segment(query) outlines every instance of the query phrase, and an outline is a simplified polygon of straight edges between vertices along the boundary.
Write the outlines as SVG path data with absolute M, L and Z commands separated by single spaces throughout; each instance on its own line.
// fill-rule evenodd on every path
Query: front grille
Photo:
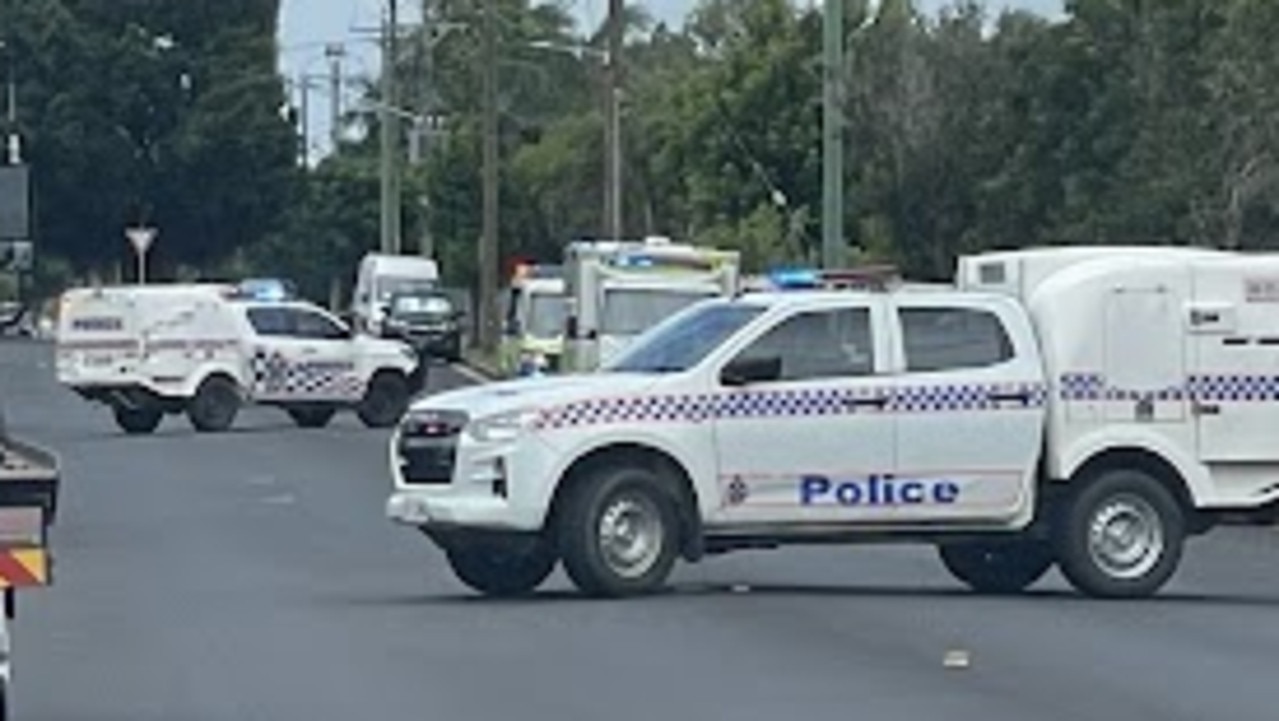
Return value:
M 450 483 L 456 463 L 456 439 L 434 440 L 402 438 L 399 445 L 399 454 L 402 460 L 402 473 L 405 483 L 417 485 L 441 485 Z
M 447 411 L 416 411 L 410 413 L 402 423 L 397 450 L 402 462 L 402 475 L 406 484 L 437 485 L 450 483 L 455 465 L 458 439 L 467 422 L 466 413 Z

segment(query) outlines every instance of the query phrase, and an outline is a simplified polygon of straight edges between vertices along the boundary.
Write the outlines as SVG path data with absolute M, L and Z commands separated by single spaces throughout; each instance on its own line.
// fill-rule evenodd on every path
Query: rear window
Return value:
M 256 334 L 262 336 L 286 336 L 290 334 L 292 327 L 289 314 L 282 308 L 259 307 L 257 308 L 250 308 L 247 312 L 248 319 Z
M 957 369 L 969 369 L 998 365 L 1013 358 L 1013 347 L 1001 320 L 994 314 L 987 311 L 967 308 L 931 308 L 907 308 L 899 311 L 903 332 L 907 369 L 911 372 L 932 372 Z

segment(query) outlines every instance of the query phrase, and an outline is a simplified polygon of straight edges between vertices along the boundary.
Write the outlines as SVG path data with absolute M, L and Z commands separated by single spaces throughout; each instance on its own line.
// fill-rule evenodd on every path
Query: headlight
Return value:
M 536 420 L 539 414 L 534 410 L 518 410 L 477 419 L 467 426 L 467 431 L 471 437 L 480 442 L 484 443 L 508 441 L 518 438 L 520 434 L 529 429 Z

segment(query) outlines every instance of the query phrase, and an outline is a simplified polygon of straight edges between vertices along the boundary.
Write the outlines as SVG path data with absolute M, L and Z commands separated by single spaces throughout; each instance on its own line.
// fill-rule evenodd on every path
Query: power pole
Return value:
M 498 277 L 498 212 L 499 194 L 497 90 L 496 0 L 485 0 L 483 24 L 483 218 L 482 236 L 478 254 L 479 282 L 479 346 L 485 351 L 494 351 L 496 343 L 496 301 Z
M 341 143 L 342 107 L 342 92 L 343 88 L 342 65 L 345 54 L 345 48 L 340 44 L 334 43 L 326 46 L 325 54 L 330 64 L 330 140 L 332 148 L 332 152 L 336 153 Z
M 310 108 L 309 95 L 311 79 L 304 73 L 299 76 L 300 108 L 300 127 L 299 160 L 301 167 L 306 168 L 309 164 L 310 140 L 309 136 L 310 128 L 309 118 Z
M 435 0 L 422 0 L 422 20 L 420 53 L 422 61 L 419 67 L 420 74 L 417 80 L 416 87 L 418 95 L 417 112 L 420 119 L 414 130 L 418 133 L 419 150 L 423 151 L 428 135 L 431 131 L 435 108 L 433 103 L 434 57 L 438 17 L 435 13 Z M 430 231 L 430 211 L 429 198 L 424 188 L 417 204 L 422 212 L 419 246 L 419 255 L 428 258 L 433 258 L 435 253 L 434 240 Z
M 624 0 L 609 0 L 607 39 L 607 49 L 605 53 L 606 73 L 606 91 L 605 116 L 606 150 L 604 215 L 610 241 L 622 239 L 623 199 L 621 113 L 622 58 L 625 32 Z
M 380 106 L 381 150 L 381 251 L 390 254 L 399 254 L 401 237 L 401 188 L 399 172 L 399 118 L 394 109 L 398 107 L 397 74 L 398 56 L 398 0 L 389 0 L 383 32 L 382 77 L 382 101 Z
M 845 0 L 825 0 L 824 21 L 824 57 L 823 164 L 822 267 L 829 269 L 846 266 L 846 240 L 844 236 L 844 131 L 843 116 L 844 34 Z

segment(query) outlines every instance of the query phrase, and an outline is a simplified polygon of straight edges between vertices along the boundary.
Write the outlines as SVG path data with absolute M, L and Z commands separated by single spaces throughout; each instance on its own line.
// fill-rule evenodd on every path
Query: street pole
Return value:
M 822 266 L 827 269 L 840 268 L 846 264 L 846 240 L 844 236 L 844 152 L 842 92 L 844 69 L 844 20 L 845 0 L 825 0 L 824 23 L 824 54 L 823 169 Z
M 11 45 L 4 40 L 0 40 L 0 50 L 4 51 L 6 70 L 6 130 L 5 137 L 0 138 L 4 143 L 5 148 L 0 148 L 8 158 L 8 164 L 16 166 L 22 164 L 21 151 L 21 139 L 18 133 L 17 124 L 17 90 L 14 51 Z
M 498 250 L 499 194 L 497 91 L 496 0 L 485 0 L 483 24 L 483 171 L 483 211 L 482 234 L 478 255 L 479 281 L 479 347 L 488 353 L 495 349 L 495 334 Z
M 306 168 L 309 164 L 309 132 L 310 126 L 309 119 L 310 105 L 309 100 L 310 80 L 306 74 L 301 74 L 299 78 L 300 100 L 300 129 L 299 160 L 301 167 Z
M 422 75 L 418 80 L 417 90 L 419 94 L 418 114 L 420 120 L 417 129 L 420 144 L 424 144 L 432 127 L 432 120 L 435 116 L 434 97 L 434 54 L 437 28 L 436 23 L 435 0 L 422 0 L 422 28 L 421 32 L 423 60 Z M 419 245 L 419 255 L 428 258 L 435 258 L 434 240 L 430 228 L 430 210 L 429 197 L 424 189 L 418 200 L 422 215 Z
M 399 127 L 398 116 L 390 110 L 398 105 L 397 91 L 398 29 L 398 0 L 388 0 L 388 8 L 383 35 L 382 84 L 383 95 L 380 116 L 381 136 L 381 248 L 383 253 L 396 254 L 400 253 L 401 219 L 400 187 L 398 165 L 398 148 Z
M 341 142 L 342 100 L 341 95 L 343 87 L 342 72 L 342 62 L 345 55 L 345 49 L 342 45 L 334 43 L 327 46 L 325 52 L 330 64 L 330 140 L 332 147 L 332 152 L 337 152 Z
M 606 165 L 605 170 L 606 183 L 604 204 L 609 240 L 622 240 L 623 199 L 621 117 L 620 105 L 622 74 L 621 62 L 623 50 L 625 25 L 624 13 L 625 7 L 624 0 L 609 0 L 607 47 L 605 54 L 607 93 L 606 97 L 605 128 Z

